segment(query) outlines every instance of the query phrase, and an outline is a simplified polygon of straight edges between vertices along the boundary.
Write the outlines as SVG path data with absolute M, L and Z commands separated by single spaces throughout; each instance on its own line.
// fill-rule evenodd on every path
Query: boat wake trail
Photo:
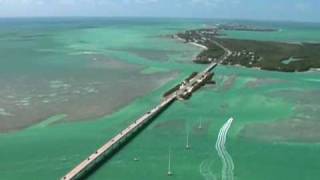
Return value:
M 234 168 L 234 164 L 232 158 L 225 148 L 226 138 L 228 131 L 234 119 L 232 118 L 230 118 L 222 127 L 219 132 L 218 138 L 216 142 L 216 146 L 215 147 L 222 162 L 222 166 L 221 179 L 224 180 L 233 180 L 234 178 L 233 172 Z
M 203 160 L 205 161 L 201 162 L 200 167 L 200 173 L 204 178 L 206 180 L 217 180 L 217 177 L 216 176 L 211 170 L 212 161 L 208 160 Z

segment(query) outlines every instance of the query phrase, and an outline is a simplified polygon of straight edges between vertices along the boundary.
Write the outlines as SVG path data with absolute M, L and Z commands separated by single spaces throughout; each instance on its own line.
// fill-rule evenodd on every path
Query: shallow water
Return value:
M 318 155 L 320 151 L 319 121 L 320 91 L 319 72 L 291 73 L 270 72 L 237 67 L 220 66 L 215 70 L 217 85 L 208 86 L 200 90 L 188 101 L 180 101 L 175 103 L 129 144 L 87 179 L 139 180 L 144 179 L 220 179 L 222 165 L 215 149 L 216 140 L 221 127 L 232 115 L 235 119 L 228 133 L 228 140 L 225 145 L 234 163 L 234 180 L 267 180 L 271 179 L 316 180 L 319 176 L 320 159 Z M 160 77 L 162 83 L 158 82 L 129 104 L 121 107 L 114 113 L 100 118 L 84 118 L 88 121 L 74 122 L 63 120 L 65 112 L 57 110 L 54 117 L 25 129 L 15 132 L 0 134 L 0 175 L 2 179 L 58 179 L 132 121 L 158 103 L 163 93 L 192 72 L 203 68 L 203 66 L 192 64 L 190 60 L 200 50 L 192 46 L 164 38 L 159 35 L 168 34 L 186 28 L 201 27 L 205 22 L 183 20 L 179 23 L 163 22 L 126 22 L 87 28 L 66 28 L 53 33 L 52 39 L 61 45 L 58 50 L 67 54 L 83 52 L 98 52 L 99 56 L 86 55 L 75 55 L 84 58 L 57 59 L 51 56 L 45 63 L 41 62 L 24 67 L 20 75 L 11 75 L 20 72 L 12 66 L 6 77 L 13 77 L 34 74 L 33 78 L 40 74 L 27 69 L 36 69 L 47 66 L 46 73 L 55 78 L 43 80 L 49 89 L 54 89 L 53 93 L 61 94 L 56 89 L 67 87 L 76 91 L 88 87 L 84 92 L 95 92 L 95 90 L 106 92 L 105 97 L 98 93 L 93 95 L 93 99 L 83 96 L 67 106 L 79 106 L 78 101 L 83 103 L 81 111 L 94 107 L 91 103 L 98 101 L 95 97 L 103 100 L 110 96 L 119 99 L 124 98 L 129 103 L 132 99 L 115 94 L 125 94 L 117 88 L 117 92 L 110 92 L 105 89 L 92 88 L 85 83 L 93 81 L 113 82 L 109 79 L 116 78 L 119 83 L 116 87 L 127 84 L 121 89 L 140 92 L 145 81 L 153 82 Z M 167 177 L 168 150 L 171 149 L 173 177 Z M 20 94 L 19 90 L 26 86 L 21 83 L 21 88 L 10 88 L 0 93 L 17 91 L 16 96 Z M 185 150 L 187 127 L 191 146 L 189 151 Z M 84 57 L 97 58 L 96 64 L 86 61 Z M 148 55 L 138 53 L 143 49 L 153 49 Z M 114 101 L 105 100 L 105 111 Z M 75 81 L 68 82 L 65 77 L 77 77 Z M 126 79 L 136 79 L 136 87 Z M 167 83 L 168 71 L 173 78 Z M 197 129 L 200 121 L 202 122 L 203 129 Z M 17 84 L 2 80 L 10 85 L 6 88 Z M 61 70 L 55 66 L 70 68 Z M 85 72 L 82 67 L 90 68 Z M 109 60 L 100 60 L 101 56 Z M 133 161 L 136 157 L 140 161 Z M 167 55 L 159 55 L 160 52 Z M 31 84 L 38 81 L 30 81 Z M 32 108 L 32 112 L 38 109 Z
M 148 22 L 144 25 L 131 23 L 119 23 L 104 21 L 98 26 L 93 22 L 102 20 L 91 19 L 91 21 L 78 19 L 72 21 L 78 22 L 80 27 L 75 27 L 66 20 L 62 20 L 61 24 L 51 27 L 38 20 L 30 24 L 19 22 L 15 25 L 6 25 L 3 21 L 1 25 L 7 27 L 0 31 L 0 52 L 1 56 L 0 77 L 0 93 L 1 97 L 0 102 L 1 113 L 0 132 L 9 131 L 24 128 L 56 114 L 66 114 L 68 120 L 82 120 L 100 117 L 113 112 L 119 109 L 135 99 L 148 93 L 176 77 L 176 71 L 172 68 L 165 68 L 165 71 L 150 71 L 150 68 L 161 69 L 162 63 L 169 63 L 169 61 L 186 61 L 200 50 L 184 45 L 177 46 L 178 43 L 167 38 L 159 36 L 169 33 L 161 24 L 149 29 Z M 14 42 L 13 39 L 20 39 Z M 160 30 L 155 32 L 155 28 Z M 55 21 L 49 19 L 46 21 Z M 30 28 L 34 28 L 31 32 Z
M 226 31 L 225 33 L 228 37 L 242 39 L 260 40 L 269 41 L 277 41 L 294 43 L 307 42 L 312 43 L 316 43 L 320 42 L 320 36 L 319 38 L 320 28 L 320 23 L 295 22 L 274 22 L 270 21 L 262 22 L 250 22 L 245 21 L 241 23 L 253 24 L 257 24 L 258 27 L 265 27 L 274 28 L 278 30 L 274 32 L 256 32 L 234 31 Z

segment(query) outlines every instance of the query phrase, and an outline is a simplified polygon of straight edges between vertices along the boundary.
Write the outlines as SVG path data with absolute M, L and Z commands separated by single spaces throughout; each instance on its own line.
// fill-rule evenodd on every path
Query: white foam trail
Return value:
M 216 149 L 220 158 L 222 162 L 222 169 L 221 176 L 222 180 L 233 180 L 234 178 L 233 172 L 234 168 L 234 164 L 232 158 L 226 150 L 225 145 L 226 141 L 226 137 L 229 129 L 234 119 L 232 118 L 230 118 L 222 127 L 219 132 L 218 138 L 216 142 Z
M 217 180 L 217 178 L 213 172 L 211 170 L 211 165 L 212 161 L 208 160 L 205 160 L 201 162 L 199 169 L 200 169 L 200 173 L 204 178 L 206 180 Z

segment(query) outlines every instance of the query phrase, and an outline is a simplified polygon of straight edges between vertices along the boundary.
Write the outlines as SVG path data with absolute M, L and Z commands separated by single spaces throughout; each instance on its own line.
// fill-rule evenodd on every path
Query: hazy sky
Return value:
M 129 16 L 176 17 L 221 18 L 265 19 L 276 20 L 311 21 L 320 22 L 320 0 L 0 0 L 0 17 L 15 16 L 100 16 Z

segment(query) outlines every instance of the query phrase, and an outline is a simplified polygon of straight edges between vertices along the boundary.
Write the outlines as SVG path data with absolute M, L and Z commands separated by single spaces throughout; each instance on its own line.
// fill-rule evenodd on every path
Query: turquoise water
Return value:
M 4 27 L 0 31 L 0 52 L 1 56 L 0 63 L 0 82 L 2 86 L 0 93 L 1 97 L 0 102 L 6 116 L 2 116 L 0 131 L 13 130 L 24 128 L 56 114 L 67 114 L 67 120 L 82 120 L 100 117 L 117 110 L 135 99 L 148 93 L 175 78 L 178 66 L 175 62 L 190 63 L 189 58 L 197 54 L 200 50 L 177 42 L 161 36 L 170 33 L 161 23 L 146 21 L 146 25 L 142 25 L 143 21 L 114 20 L 92 19 L 70 19 L 66 20 L 42 19 L 32 21 L 28 19 L 20 20 L 18 19 L 0 23 Z M 172 68 L 160 68 L 165 64 L 171 63 Z M 190 27 L 183 24 L 176 28 L 185 28 Z
M 1 95 L 0 108 L 16 116 L 0 115 L 0 123 L 16 129 L 0 135 L 0 179 L 58 179 L 118 132 L 159 102 L 163 93 L 192 72 L 202 70 L 204 66 L 192 64 L 191 60 L 201 49 L 162 36 L 190 28 L 201 27 L 209 21 L 189 20 L 179 20 L 121 19 L 69 20 L 58 20 L 34 22 L 13 22 L 1 26 L 2 47 L 6 47 L 4 43 L 11 42 L 11 48 L 1 49 L 7 58 L 1 58 L 1 82 L 6 84 L 0 88 Z M 200 90 L 188 101 L 180 101 L 175 103 L 136 138 L 87 179 L 113 179 L 118 180 L 133 179 L 221 179 L 221 162 L 215 148 L 218 133 L 222 125 L 232 116 L 235 120 L 229 131 L 226 147 L 235 165 L 234 179 L 245 180 L 269 179 L 314 180 L 319 178 L 320 124 L 318 120 L 320 109 L 320 89 L 319 72 L 291 73 L 270 72 L 236 67 L 220 66 L 215 70 L 217 85 L 208 86 Z M 167 177 L 168 152 L 170 148 L 172 153 L 172 170 L 175 176 Z M 30 104 L 20 110 L 21 117 L 15 112 L 9 111 L 16 106 L 17 101 L 22 104 Z M 189 132 L 191 148 L 188 152 L 185 148 L 187 131 Z M 40 32 L 46 34 L 28 39 L 24 33 L 36 34 Z M 8 35 L 8 28 L 15 28 L 19 35 Z M 30 24 L 38 30 L 29 32 Z M 18 41 L 7 40 L 11 38 L 23 38 Z M 121 105 L 113 106 L 116 101 L 121 101 Z M 201 120 L 203 128 L 197 129 Z M 22 123 L 28 128 L 19 128 Z M 146 87 L 145 82 L 153 84 Z M 46 97 L 38 97 L 39 93 Z M 61 102 L 67 98 L 69 102 Z M 19 49 L 21 54 L 15 53 Z M 44 104 L 44 100 L 51 101 Z M 296 38 L 300 41 L 307 40 Z
M 319 32 L 320 24 L 318 23 L 304 23 L 300 22 L 300 23 L 289 22 L 283 23 L 285 22 L 256 22 L 257 26 L 273 28 L 278 29 L 278 31 L 272 32 L 255 32 L 233 31 L 228 31 L 224 33 L 228 36 L 227 37 L 242 39 L 260 40 L 269 41 L 278 41 L 295 43 L 306 42 L 315 43 L 320 42 Z M 252 22 L 246 22 L 244 23 L 251 24 L 253 23 Z

